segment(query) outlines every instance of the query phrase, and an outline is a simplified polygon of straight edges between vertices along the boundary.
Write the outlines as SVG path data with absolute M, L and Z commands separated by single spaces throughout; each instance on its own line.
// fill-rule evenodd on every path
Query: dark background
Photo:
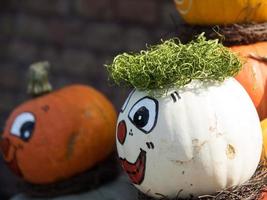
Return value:
M 176 33 L 179 17 L 172 0 L 0 0 L 0 118 L 0 127 L 2 132 L 6 119 L 13 108 L 27 99 L 26 90 L 26 72 L 29 65 L 37 61 L 48 60 L 52 66 L 50 79 L 55 89 L 74 83 L 88 84 L 102 92 L 113 102 L 118 110 L 129 90 L 111 86 L 103 64 L 111 62 L 113 57 L 119 53 L 137 51 L 145 48 L 146 44 L 154 44 L 159 42 L 161 38 L 167 39 Z M 19 192 L 18 180 L 10 173 L 0 157 L 0 200 L 4 199 L 9 195 Z

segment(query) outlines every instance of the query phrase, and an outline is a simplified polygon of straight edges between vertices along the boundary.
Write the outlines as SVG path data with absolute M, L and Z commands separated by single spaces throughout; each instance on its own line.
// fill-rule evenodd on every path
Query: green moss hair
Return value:
M 242 63 L 238 56 L 225 47 L 216 40 L 207 40 L 203 34 L 201 34 L 193 41 L 187 44 L 183 44 L 177 39 L 172 39 L 165 41 L 158 45 L 149 47 L 139 53 L 123 53 L 115 57 L 111 64 L 106 65 L 108 71 L 111 79 L 120 86 L 126 86 L 133 87 L 139 90 L 150 92 L 154 90 L 167 90 L 174 87 L 180 88 L 191 82 L 193 80 L 223 82 L 226 78 L 235 76 L 240 70 L 242 66 Z

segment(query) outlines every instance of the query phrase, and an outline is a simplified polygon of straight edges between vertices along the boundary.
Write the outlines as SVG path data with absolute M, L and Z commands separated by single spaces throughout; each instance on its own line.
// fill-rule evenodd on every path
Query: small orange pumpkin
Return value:
M 7 121 L 2 138 L 1 145 L 2 152 L 5 160 L 11 169 L 18 175 L 22 177 L 28 182 L 38 184 L 47 184 L 66 179 L 89 169 L 104 159 L 114 150 L 115 142 L 116 113 L 111 103 L 99 92 L 93 88 L 81 85 L 72 85 L 51 93 L 38 97 L 23 104 L 14 110 Z
M 267 64 L 266 60 L 267 50 L 267 42 L 260 42 L 255 44 L 245 45 L 234 46 L 230 48 L 242 57 L 245 62 L 243 68 L 235 78 L 241 83 L 246 90 L 250 96 L 258 112 L 259 116 L 261 120 L 267 117 Z
M 192 24 L 204 25 L 219 24 L 232 24 L 236 23 L 257 22 L 263 22 L 267 21 L 267 4 L 266 0 L 174 0 L 177 9 L 181 16 L 187 23 Z

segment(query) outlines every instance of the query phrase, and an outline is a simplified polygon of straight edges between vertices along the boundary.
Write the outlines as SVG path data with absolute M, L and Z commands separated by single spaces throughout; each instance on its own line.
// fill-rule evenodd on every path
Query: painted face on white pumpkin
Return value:
M 158 155 L 159 151 L 166 152 L 164 149 L 165 148 L 164 141 L 169 144 L 165 135 L 161 130 L 169 132 L 166 121 L 161 119 L 160 115 L 164 116 L 164 114 L 160 113 L 165 111 L 160 107 L 167 105 L 176 104 L 181 98 L 177 91 L 174 91 L 165 97 L 157 99 L 149 96 L 145 93 L 139 91 L 133 90 L 129 95 L 122 108 L 119 116 L 117 128 L 117 147 L 122 167 L 128 175 L 132 182 L 136 185 L 142 185 L 146 178 L 146 174 L 152 170 L 146 170 L 155 167 L 155 159 Z
M 117 130 L 117 148 L 122 167 L 136 187 L 144 193 L 150 196 L 159 197 L 166 196 L 170 198 L 180 197 L 185 198 L 195 197 L 199 195 L 211 194 L 227 187 L 240 184 L 249 179 L 255 171 L 260 158 L 261 146 L 261 131 L 258 116 L 251 100 L 243 88 L 234 79 L 230 79 L 221 84 L 192 82 L 182 89 L 172 90 L 166 95 L 158 98 L 149 97 L 147 93 L 136 90 L 131 93 L 123 106 L 118 119 Z
M 158 112 L 158 102 L 156 99 L 143 95 L 140 99 L 131 98 L 135 91 L 133 91 L 129 96 L 122 108 L 121 112 L 121 116 L 123 116 L 119 120 L 117 131 L 117 139 L 118 145 L 127 146 L 135 152 L 128 152 L 124 151 L 120 157 L 121 163 L 124 169 L 134 184 L 140 185 L 143 181 L 145 176 L 146 168 L 146 161 L 147 153 L 148 149 L 153 150 L 155 147 L 153 141 L 150 141 L 149 135 L 153 130 L 157 124 Z M 139 147 L 136 145 L 132 145 L 132 142 L 140 139 L 144 141 L 145 143 Z M 137 156 L 133 162 L 128 161 L 127 157 L 133 157 Z M 136 155 L 132 155 L 136 152 Z

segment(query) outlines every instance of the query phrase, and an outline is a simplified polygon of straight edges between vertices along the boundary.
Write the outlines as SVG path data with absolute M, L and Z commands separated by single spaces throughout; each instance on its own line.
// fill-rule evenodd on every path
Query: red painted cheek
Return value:
M 126 124 L 124 120 L 123 120 L 119 122 L 117 129 L 117 135 L 118 141 L 121 142 L 119 143 L 123 145 L 126 139 L 127 133 L 127 128 Z

